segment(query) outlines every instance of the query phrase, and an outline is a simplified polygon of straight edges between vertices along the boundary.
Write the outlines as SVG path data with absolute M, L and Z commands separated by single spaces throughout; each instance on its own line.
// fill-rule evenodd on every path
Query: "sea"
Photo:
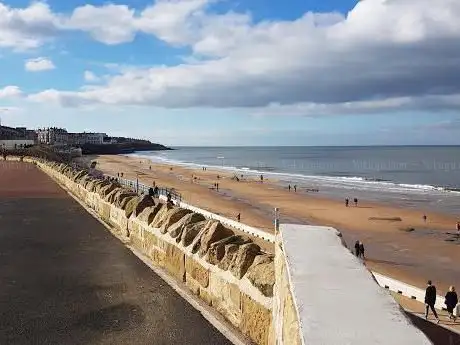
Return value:
M 323 197 L 342 199 L 348 198 L 364 200 L 445 213 L 460 216 L 460 146 L 370 146 L 348 147 L 284 147 L 175 147 L 172 151 L 138 152 L 132 155 L 153 160 L 151 161 L 199 168 L 204 167 L 234 172 L 238 176 L 242 175 L 258 177 L 262 176 L 275 179 L 284 187 L 296 185 L 298 192 Z

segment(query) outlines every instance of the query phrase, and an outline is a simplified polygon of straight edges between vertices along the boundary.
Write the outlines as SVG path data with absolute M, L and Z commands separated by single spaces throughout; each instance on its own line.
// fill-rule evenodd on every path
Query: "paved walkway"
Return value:
M 0 162 L 0 344 L 182 344 L 231 344 L 196 311 L 114 237 L 97 221 L 44 174 L 33 166 L 25 163 Z

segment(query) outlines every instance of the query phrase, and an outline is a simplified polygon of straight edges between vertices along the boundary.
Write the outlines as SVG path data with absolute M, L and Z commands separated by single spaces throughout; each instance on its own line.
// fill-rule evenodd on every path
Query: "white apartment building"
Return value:
M 87 144 L 103 144 L 104 142 L 105 133 L 90 133 L 86 132 L 80 133 L 70 133 L 66 130 L 61 128 L 45 128 L 47 129 L 38 130 L 38 141 L 45 144 L 52 145 L 70 145 L 75 146 Z

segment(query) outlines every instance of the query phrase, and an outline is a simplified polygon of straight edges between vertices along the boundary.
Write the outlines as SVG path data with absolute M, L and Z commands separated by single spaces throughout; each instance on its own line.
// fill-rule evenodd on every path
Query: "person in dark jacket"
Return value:
M 458 297 L 456 293 L 455 288 L 454 286 L 450 286 L 449 290 L 445 296 L 445 303 L 447 310 L 449 314 L 449 319 L 453 319 L 455 323 L 456 317 L 453 312 L 454 309 L 458 303 Z
M 364 260 L 365 258 L 365 250 L 364 245 L 360 240 L 359 245 L 359 256 L 362 257 L 360 258 Z
M 425 294 L 425 307 L 426 305 L 425 312 L 425 319 L 428 319 L 428 312 L 430 308 L 437 321 L 438 324 L 439 322 L 439 318 L 435 309 L 436 296 L 436 287 L 433 285 L 431 280 L 427 281 L 427 286 Z
M 355 253 L 356 257 L 359 257 L 360 255 L 360 248 L 359 241 L 356 241 L 355 244 Z

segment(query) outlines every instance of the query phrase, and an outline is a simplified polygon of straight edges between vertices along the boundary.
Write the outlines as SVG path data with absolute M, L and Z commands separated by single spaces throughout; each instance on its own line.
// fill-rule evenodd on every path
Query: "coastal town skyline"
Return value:
M 349 145 L 444 145 L 460 144 L 459 85 L 460 30 L 457 18 L 460 14 L 460 5 L 453 1 L 441 0 L 436 2 L 399 0 L 333 1 L 328 2 L 291 0 L 287 7 L 285 2 L 252 0 L 246 2 L 199 0 L 128 0 L 109 3 L 102 1 L 31 2 L 23 0 L 2 0 L 0 6 L 0 111 L 3 122 L 14 127 L 65 127 L 77 131 L 111 132 L 115 136 L 139 137 L 171 146 Z

